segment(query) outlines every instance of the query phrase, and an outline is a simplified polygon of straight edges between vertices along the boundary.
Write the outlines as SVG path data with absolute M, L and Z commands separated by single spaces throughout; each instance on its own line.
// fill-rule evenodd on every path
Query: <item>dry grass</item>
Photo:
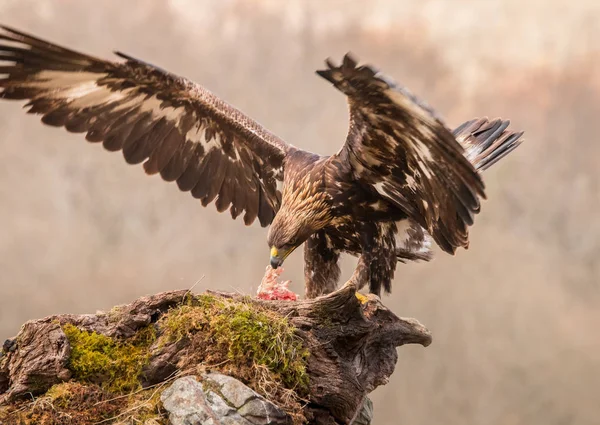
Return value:
M 19 425 L 94 425 L 109 424 L 122 425 L 129 424 L 134 425 L 150 423 L 166 424 L 166 413 L 162 407 L 160 400 L 161 391 L 173 380 L 169 379 L 161 384 L 126 394 L 117 396 L 94 384 L 88 384 L 74 381 L 58 384 L 52 387 L 43 395 L 33 400 L 25 400 L 17 401 L 0 411 L 0 423 Z
M 127 399 L 114 399 L 111 395 L 95 385 L 83 385 L 75 382 L 56 385 L 49 390 L 45 395 L 32 401 L 25 401 L 11 406 L 9 410 L 0 414 L 0 420 L 4 420 L 7 424 L 24 425 L 75 425 L 100 423 L 113 417 L 126 405 Z

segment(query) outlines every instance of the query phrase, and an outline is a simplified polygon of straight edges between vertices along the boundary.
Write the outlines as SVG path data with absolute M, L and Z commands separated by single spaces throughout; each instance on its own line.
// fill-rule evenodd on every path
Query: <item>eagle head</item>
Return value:
M 284 262 L 285 258 L 312 235 L 319 228 L 310 220 L 302 219 L 286 213 L 282 214 L 281 210 L 275 217 L 268 233 L 268 243 L 271 249 L 270 256 L 270 264 L 275 270 Z
M 283 264 L 286 257 L 309 238 L 312 234 L 326 226 L 331 221 L 330 207 L 322 190 L 293 191 L 293 196 L 287 196 L 284 190 L 282 204 L 270 227 L 267 240 L 271 249 L 270 264 L 275 269 Z M 304 187 L 309 189 L 310 185 Z

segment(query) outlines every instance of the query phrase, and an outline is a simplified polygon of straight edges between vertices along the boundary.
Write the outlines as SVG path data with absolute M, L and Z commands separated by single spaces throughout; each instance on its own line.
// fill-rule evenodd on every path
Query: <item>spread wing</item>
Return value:
M 418 100 L 405 89 L 385 77 L 369 66 L 358 66 L 355 60 L 346 54 L 340 67 L 335 66 L 328 60 L 328 69 L 316 72 L 348 96 L 350 115 L 350 125 L 346 143 L 338 155 L 345 156 L 351 165 L 355 179 L 401 209 L 428 231 L 440 247 L 447 252 L 454 253 L 457 247 L 468 247 L 468 226 L 473 223 L 473 217 L 480 209 L 479 197 L 484 198 L 484 186 L 479 174 L 465 157 L 463 148 L 449 130 L 429 107 Z
M 70 132 L 85 133 L 89 142 L 101 142 L 108 151 L 122 151 L 126 161 L 131 164 L 142 163 L 147 174 L 159 173 L 165 181 L 176 181 L 181 191 L 188 191 L 205 206 L 215 200 L 218 211 L 229 209 L 234 219 L 244 211 L 244 222 L 249 225 L 258 217 L 262 227 L 270 224 L 280 204 L 280 196 L 275 183 L 283 178 L 284 157 L 292 148 L 248 117 L 197 84 L 118 52 L 125 62 L 114 62 L 102 60 L 55 45 L 7 27 L 0 27 L 0 98 L 21 100 L 27 99 L 28 112 L 42 115 L 42 122 L 53 126 L 64 127 Z

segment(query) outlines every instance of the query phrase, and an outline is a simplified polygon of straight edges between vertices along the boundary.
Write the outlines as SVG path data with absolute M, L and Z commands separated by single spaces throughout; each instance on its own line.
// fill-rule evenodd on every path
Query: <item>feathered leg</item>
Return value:
M 338 263 L 340 252 L 332 247 L 331 241 L 324 231 L 319 231 L 311 236 L 305 243 L 304 250 L 304 269 L 306 289 L 306 298 L 314 298 L 332 292 L 336 289 L 340 275 L 340 269 Z
M 368 284 L 370 292 L 379 296 L 382 288 L 388 293 L 391 291 L 391 282 L 393 278 L 397 262 L 395 241 L 396 225 L 392 222 L 386 223 L 371 223 L 366 225 L 361 232 L 361 238 L 362 252 L 359 257 L 357 266 L 353 274 L 348 283 L 354 283 L 359 290 Z

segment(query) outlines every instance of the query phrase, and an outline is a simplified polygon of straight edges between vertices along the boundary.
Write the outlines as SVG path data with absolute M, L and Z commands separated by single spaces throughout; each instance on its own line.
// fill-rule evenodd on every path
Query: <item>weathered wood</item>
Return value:
M 16 337 L 4 343 L 3 358 L 0 359 L 0 404 L 30 393 L 34 395 L 44 392 L 53 385 L 68 380 L 72 374 L 67 368 L 70 350 L 66 336 L 61 327 L 66 324 L 72 324 L 85 331 L 99 333 L 110 337 L 123 338 L 131 337 L 138 330 L 157 320 L 162 313 L 182 302 L 187 291 L 180 290 L 161 293 L 152 296 L 142 297 L 130 304 L 117 307 L 110 312 L 105 313 L 77 315 L 70 314 L 56 315 L 25 323 Z
M 305 415 L 313 424 L 350 425 L 362 407 L 366 396 L 378 386 L 387 383 L 397 361 L 396 347 L 406 344 L 430 345 L 431 339 L 430 332 L 416 320 L 399 318 L 384 306 L 378 297 L 369 295 L 361 301 L 356 297 L 356 287 L 347 285 L 337 291 L 319 298 L 294 302 L 284 301 L 250 301 L 288 318 L 310 352 L 307 365 L 309 379 L 309 403 L 305 408 Z M 70 379 L 71 373 L 67 367 L 70 351 L 69 343 L 61 327 L 69 322 L 83 330 L 94 331 L 111 337 L 126 338 L 134 335 L 136 331 L 157 321 L 167 310 L 180 304 L 185 299 L 186 291 L 172 291 L 141 298 L 131 304 L 115 308 L 111 312 L 86 315 L 58 315 L 26 323 L 15 339 L 7 342 L 0 363 L 0 405 L 29 393 L 40 394 L 55 384 Z M 143 385 L 157 384 L 171 375 L 186 351 L 186 340 L 181 340 L 168 344 L 151 346 L 152 357 L 144 369 Z M 242 299 L 238 294 L 211 292 L 215 296 L 234 299 Z

